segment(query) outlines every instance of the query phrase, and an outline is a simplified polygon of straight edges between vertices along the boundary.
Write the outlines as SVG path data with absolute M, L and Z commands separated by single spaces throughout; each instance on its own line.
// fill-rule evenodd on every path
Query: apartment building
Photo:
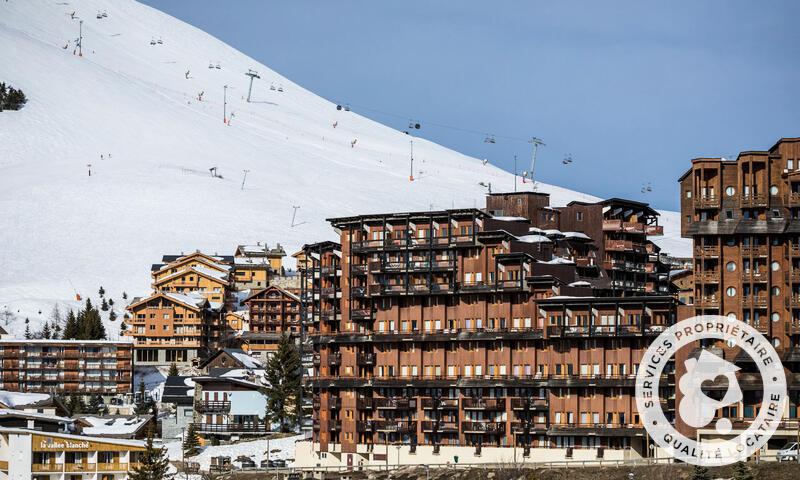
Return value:
M 90 478 L 100 480 L 120 480 L 129 478 L 129 474 L 137 465 L 142 454 L 145 450 L 145 441 L 139 440 L 105 438 L 54 432 L 44 432 L 26 429 L 0 428 L 0 477 L 12 479 L 34 479 L 39 480 L 62 479 L 79 479 Z
M 679 179 L 681 201 L 682 235 L 694 241 L 694 313 L 732 316 L 751 325 L 766 336 L 781 356 L 789 381 L 790 403 L 784 420 L 798 424 L 798 391 L 800 387 L 800 358 L 797 351 L 800 340 L 800 138 L 783 138 L 766 151 L 742 151 L 736 159 L 698 158 L 692 160 L 690 169 Z M 740 384 L 745 391 L 743 401 L 718 413 L 733 420 L 735 429 L 745 428 L 756 415 L 761 404 L 761 382 L 754 363 L 747 355 L 739 355 L 739 348 L 724 345 L 713 345 L 709 343 L 702 346 L 714 347 L 719 355 L 740 367 Z M 790 431 L 785 435 L 775 435 L 771 441 L 780 443 L 796 434 Z M 683 425 L 685 433 L 694 434 L 693 430 Z
M 20 392 L 31 392 L 67 394 L 99 394 L 107 398 L 128 393 L 132 391 L 133 345 L 130 341 L 88 340 L 0 340 L 0 390 Z
M 209 333 L 212 323 L 211 319 L 219 314 L 212 309 L 208 298 L 196 293 L 185 294 L 181 293 L 156 292 L 145 298 L 135 298 L 127 308 L 130 315 L 129 324 L 125 334 L 134 340 L 136 361 L 139 365 L 150 365 L 189 364 L 206 353 L 211 340 Z
M 284 273 L 283 264 L 283 258 L 287 255 L 284 249 L 279 243 L 274 247 L 269 247 L 266 243 L 262 245 L 259 241 L 256 245 L 239 245 L 234 255 L 235 274 L 234 279 L 236 290 L 255 289 L 262 289 L 269 285 L 272 276 L 280 276 Z
M 253 356 L 266 360 L 276 349 L 281 336 L 288 335 L 299 341 L 301 330 L 301 319 L 300 298 L 297 294 L 283 288 L 273 285 L 264 289 L 256 290 L 244 300 L 249 317 L 249 331 L 241 333 L 240 338 L 243 343 L 242 348 L 246 349 Z
M 565 207 L 550 207 L 548 194 L 535 192 L 489 194 L 487 198 L 486 210 L 496 218 L 522 218 L 528 220 L 537 232 L 550 233 L 549 237 L 568 238 L 569 234 L 581 233 L 590 239 L 595 249 L 590 255 L 577 255 L 576 264 L 585 271 L 584 276 L 597 278 L 591 281 L 596 294 L 615 296 L 670 293 L 667 275 L 669 268 L 658 247 L 648 237 L 663 235 L 663 227 L 658 225 L 658 212 L 645 203 L 625 199 L 613 198 L 594 203 L 578 201 L 569 202 Z M 566 250 L 567 257 L 574 256 L 572 251 Z
M 267 397 L 263 392 L 263 385 L 241 378 L 214 376 L 191 378 L 195 385 L 194 396 L 194 410 L 193 415 L 196 431 L 205 438 L 215 437 L 222 438 L 229 438 L 233 436 L 262 435 L 272 430 L 266 416 Z
M 591 235 L 560 230 L 562 210 L 546 208 L 548 217 L 537 215 L 549 201 L 543 194 L 505 194 L 505 200 L 518 211 L 490 205 L 487 211 L 469 209 L 356 216 L 329 220 L 342 241 L 305 246 L 304 319 L 314 343 L 314 373 L 309 382 L 313 391 L 314 430 L 312 443 L 300 449 L 313 463 L 350 465 L 386 462 L 445 463 L 457 455 L 463 463 L 566 458 L 624 458 L 648 456 L 648 446 L 633 401 L 634 378 L 641 356 L 652 338 L 678 318 L 676 299 L 626 289 L 623 296 L 594 296 L 595 288 L 610 294 L 591 279 L 595 248 Z M 667 398 L 675 381 L 670 369 L 664 381 Z M 635 213 L 603 212 L 633 221 Z M 601 269 L 596 267 L 596 278 L 603 279 Z M 643 237 L 648 229 L 636 227 Z

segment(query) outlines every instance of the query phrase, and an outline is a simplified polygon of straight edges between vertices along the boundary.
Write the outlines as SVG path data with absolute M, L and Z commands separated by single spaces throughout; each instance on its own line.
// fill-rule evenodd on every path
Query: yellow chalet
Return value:
M 133 338 L 135 345 L 135 363 L 139 365 L 149 365 L 188 364 L 207 351 L 210 342 L 209 333 L 218 314 L 213 312 L 209 300 L 197 292 L 185 294 L 173 292 L 160 291 L 145 298 L 135 298 L 127 308 L 130 313 L 130 324 L 124 334 Z
M 152 265 L 151 274 L 155 282 L 165 277 L 174 274 L 181 270 L 196 267 L 204 267 L 222 273 L 230 273 L 232 270 L 233 257 L 229 256 L 208 255 L 198 251 L 185 255 L 164 255 L 162 258 L 162 263 Z
M 256 289 L 266 288 L 269 284 L 271 275 L 283 275 L 283 257 L 287 256 L 284 249 L 279 243 L 273 248 L 259 242 L 255 245 L 238 245 L 234 257 L 234 280 L 237 290 Z
M 199 265 L 182 269 L 154 280 L 152 287 L 154 291 L 185 294 L 192 293 L 197 293 L 205 297 L 217 308 L 222 307 L 226 300 L 230 284 L 228 272 L 221 272 L 205 266 Z
M 44 432 L 20 428 L 0 428 L 0 478 L 13 479 L 77 479 L 120 480 L 129 478 L 129 473 L 138 465 L 145 450 L 145 442 L 141 440 L 133 440 L 106 438 L 50 432 Z

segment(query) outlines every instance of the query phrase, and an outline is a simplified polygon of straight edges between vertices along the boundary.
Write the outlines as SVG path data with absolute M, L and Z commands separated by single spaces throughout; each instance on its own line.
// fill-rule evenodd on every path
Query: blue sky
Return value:
M 519 156 L 518 171 L 528 168 L 531 147 L 524 142 L 499 137 L 541 137 L 545 142 L 537 163 L 537 179 L 605 197 L 618 196 L 647 201 L 660 208 L 678 209 L 677 177 L 687 169 L 691 158 L 702 156 L 730 156 L 744 150 L 768 149 L 781 136 L 800 136 L 800 2 L 784 1 L 558 1 L 438 2 L 410 0 L 399 2 L 354 1 L 240 0 L 233 2 L 213 0 L 143 0 L 150 5 L 201 28 L 321 96 L 359 106 L 353 110 L 402 130 L 412 118 L 422 122 L 421 136 L 513 171 L 513 155 Z M 433 126 L 427 122 L 480 132 L 475 134 Z M 484 143 L 485 134 L 496 134 L 496 144 Z M 652 183 L 652 192 L 641 194 L 642 183 Z M 574 159 L 568 167 L 561 163 L 567 154 Z M 398 114 L 399 118 L 376 113 L 372 110 Z

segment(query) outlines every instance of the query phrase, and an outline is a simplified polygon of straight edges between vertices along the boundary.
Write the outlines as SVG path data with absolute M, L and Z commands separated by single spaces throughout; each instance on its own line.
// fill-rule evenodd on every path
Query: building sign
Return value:
M 140 451 L 144 450 L 142 447 L 123 445 L 113 443 L 97 442 L 85 440 L 55 437 L 39 435 L 32 435 L 32 450 L 35 452 L 83 452 L 106 451 Z

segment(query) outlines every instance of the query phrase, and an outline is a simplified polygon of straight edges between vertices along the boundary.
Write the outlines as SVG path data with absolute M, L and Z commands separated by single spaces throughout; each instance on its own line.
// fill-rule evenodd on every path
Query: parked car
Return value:
M 797 461 L 798 451 L 798 442 L 789 442 L 780 449 L 777 453 L 776 457 L 779 462 L 788 461 Z
M 269 460 L 268 463 L 268 467 L 271 468 L 285 468 L 286 466 L 286 461 L 282 459 L 275 459 L 273 460 Z

